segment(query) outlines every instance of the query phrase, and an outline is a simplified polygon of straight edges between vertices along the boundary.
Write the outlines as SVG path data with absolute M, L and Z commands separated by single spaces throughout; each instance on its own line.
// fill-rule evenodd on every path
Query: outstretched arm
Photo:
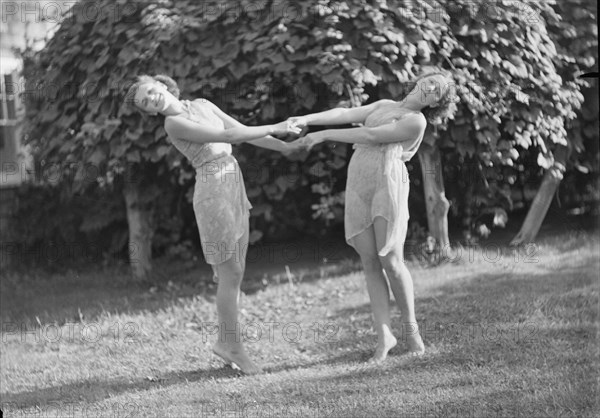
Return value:
M 282 122 L 278 124 L 252 127 L 239 127 L 227 129 L 218 129 L 200 124 L 189 120 L 181 115 L 167 117 L 165 121 L 165 131 L 172 137 L 186 140 L 197 143 L 222 142 L 233 144 L 245 142 L 260 138 L 272 134 L 299 133 L 301 129 L 293 127 L 287 122 Z
M 404 117 L 400 121 L 375 127 L 360 127 L 344 129 L 332 129 L 311 133 L 300 139 L 305 146 L 311 147 L 326 140 L 333 141 L 357 144 L 366 144 L 371 145 L 395 143 L 412 143 L 423 135 L 426 127 L 426 118 L 421 114 L 415 114 Z
M 289 119 L 296 123 L 298 125 L 333 125 L 357 123 L 364 123 L 369 114 L 379 106 L 384 103 L 388 102 L 392 103 L 394 101 L 388 100 L 379 100 L 379 101 L 363 106 L 351 108 L 336 108 L 317 113 L 310 114 L 303 116 L 293 117 Z
M 252 145 L 284 153 L 291 152 L 291 148 L 288 143 L 280 140 L 269 135 L 267 135 L 262 138 L 255 139 L 247 142 Z M 213 111 L 224 123 L 226 129 L 247 127 L 245 125 L 223 111 L 217 106 L 211 102 L 205 99 L 201 99 L 205 103 L 209 105 Z

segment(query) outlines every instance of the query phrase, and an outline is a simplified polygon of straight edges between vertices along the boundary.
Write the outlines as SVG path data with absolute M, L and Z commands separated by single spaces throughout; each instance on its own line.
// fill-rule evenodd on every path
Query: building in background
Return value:
M 60 2 L 48 1 L 14 1 L 0 0 L 0 83 L 1 91 L 0 114 L 0 188 L 12 187 L 18 185 L 27 178 L 27 150 L 21 146 L 20 130 L 20 122 L 24 113 L 23 102 L 19 100 L 24 86 L 23 80 L 21 76 L 22 62 L 18 53 L 28 47 L 37 50 L 43 47 L 46 41 L 53 33 L 65 10 L 60 10 Z
M 32 176 L 34 164 L 26 148 L 21 144 L 22 119 L 25 112 L 20 96 L 24 88 L 24 81 L 21 75 L 22 63 L 18 52 L 30 47 L 37 50 L 41 49 L 57 27 L 62 15 L 67 11 L 59 8 L 72 4 L 45 0 L 39 1 L 12 1 L 0 0 L 0 197 L 0 239 L 3 247 L 1 265 L 7 263 L 4 247 L 8 244 L 11 219 L 17 207 L 17 187 Z

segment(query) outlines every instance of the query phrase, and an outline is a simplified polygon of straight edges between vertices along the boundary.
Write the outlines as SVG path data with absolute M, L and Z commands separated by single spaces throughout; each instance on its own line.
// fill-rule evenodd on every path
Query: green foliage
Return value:
M 100 263 L 113 259 L 120 259 L 127 255 L 121 253 L 127 242 L 127 224 L 125 220 L 125 209 L 122 201 L 112 188 L 102 189 L 91 187 L 75 193 L 63 184 L 57 186 L 24 184 L 19 188 L 17 200 L 19 207 L 14 224 L 10 231 L 13 235 L 9 241 L 15 247 L 12 251 L 16 255 L 19 266 L 30 266 L 54 267 L 70 265 L 83 265 L 87 263 Z
M 567 123 L 568 144 L 571 157 L 567 162 L 567 173 L 561 185 L 560 199 L 569 207 L 581 208 L 593 206 L 593 201 L 597 202 L 600 190 L 596 181 L 599 172 L 600 158 L 598 135 L 598 81 L 591 81 L 579 77 L 582 73 L 597 71 L 598 67 L 597 57 L 598 45 L 597 2 L 588 0 L 571 0 L 567 2 L 556 2 L 553 6 L 561 18 L 556 20 L 549 20 L 548 29 L 556 45 L 560 58 L 557 66 L 560 74 L 565 81 L 579 85 L 585 97 L 584 106 L 576 111 L 577 117 Z
M 557 145 L 567 145 L 569 140 L 565 127 L 567 122 L 574 118 L 583 98 L 576 83 L 563 79 L 559 73 L 564 57 L 557 52 L 553 37 L 546 25 L 560 18 L 548 2 L 498 2 L 491 5 L 457 1 L 449 10 L 451 32 L 461 47 L 452 51 L 450 59 L 456 68 L 455 74 L 459 85 L 459 110 L 447 133 L 441 135 L 439 144 L 457 156 L 446 156 L 459 167 L 448 167 L 447 172 L 452 170 L 459 183 L 450 185 L 449 195 L 456 207 L 454 213 L 463 220 L 465 228 L 477 226 L 476 219 L 487 212 L 500 209 L 513 210 L 513 192 L 519 181 L 529 184 L 538 182 L 544 168 L 550 167 L 554 161 L 553 152 Z M 464 173 L 456 175 L 456 169 Z
M 170 74 L 180 85 L 184 98 L 205 97 L 246 124 L 261 124 L 337 106 L 351 106 L 381 98 L 400 98 L 407 92 L 404 83 L 423 70 L 428 58 L 424 43 L 433 51 L 430 64 L 453 70 L 458 110 L 454 119 L 435 132 L 448 162 L 478 169 L 482 181 L 470 185 L 474 199 L 465 200 L 468 193 L 455 192 L 456 217 L 491 208 L 511 208 L 510 188 L 526 161 L 533 161 L 538 171 L 552 163 L 554 147 L 572 142 L 565 129 L 566 122 L 574 118 L 582 100 L 581 83 L 564 75 L 590 61 L 595 40 L 589 22 L 592 16 L 571 5 L 568 23 L 558 15 L 567 7 L 549 2 L 497 2 L 490 5 L 467 0 L 383 1 L 256 2 L 248 0 L 229 3 L 215 1 L 167 0 L 159 2 L 93 1 L 98 10 L 109 11 L 92 20 L 82 12 L 91 0 L 82 1 L 40 53 L 29 55 L 26 65 L 28 91 L 39 92 L 28 100 L 28 139 L 39 159 L 48 162 L 84 162 L 100 167 L 99 182 L 119 187 L 119 178 L 127 177 L 127 171 L 154 173 L 153 184 L 157 190 L 172 190 L 172 196 L 191 196 L 193 173 L 183 157 L 167 145 L 160 118 L 145 118 L 123 103 L 125 86 L 138 74 Z M 265 235 L 280 237 L 300 231 L 316 233 L 325 225 L 340 225 L 343 220 L 341 202 L 350 150 L 346 145 L 325 144 L 303 162 L 291 162 L 276 153 L 243 145 L 235 151 L 247 178 L 246 186 L 254 208 L 252 215 L 253 240 Z M 592 40 L 575 51 L 567 46 L 578 35 Z M 171 205 L 165 205 L 167 219 L 178 215 Z M 588 22 L 583 33 L 577 29 L 581 18 Z

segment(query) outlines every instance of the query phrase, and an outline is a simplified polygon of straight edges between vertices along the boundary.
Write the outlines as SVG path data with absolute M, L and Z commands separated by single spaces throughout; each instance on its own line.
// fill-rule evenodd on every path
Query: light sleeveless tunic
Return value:
M 423 133 L 406 151 L 400 143 L 376 145 L 356 144 L 354 153 L 349 163 L 345 199 L 345 235 L 347 243 L 353 247 L 353 239 L 372 225 L 375 217 L 380 216 L 387 220 L 387 231 L 384 245 L 377 254 L 385 257 L 396 245 L 404 243 L 408 227 L 409 214 L 408 210 L 409 182 L 408 173 L 405 162 L 410 160 L 416 152 L 423 138 Z M 365 121 L 365 126 L 372 127 L 379 126 L 394 122 L 408 115 L 399 117 L 389 113 L 381 112 L 373 112 Z
M 209 143 L 201 144 L 169 136 L 170 141 L 191 163 L 196 170 L 196 180 L 193 198 L 193 205 L 205 258 L 208 263 L 214 266 L 235 257 L 240 261 L 247 249 L 238 247 L 238 241 L 249 228 L 249 212 L 252 207 L 247 197 L 243 177 L 237 160 L 233 157 L 231 145 L 226 143 Z M 223 122 L 201 98 L 192 102 L 183 100 L 185 115 L 189 120 L 218 129 L 224 129 Z

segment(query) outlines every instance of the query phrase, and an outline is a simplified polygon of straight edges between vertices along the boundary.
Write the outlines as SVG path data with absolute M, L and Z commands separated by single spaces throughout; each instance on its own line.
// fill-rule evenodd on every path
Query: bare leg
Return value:
M 422 339 L 420 335 L 414 309 L 414 294 L 412 277 L 405 263 L 403 254 L 404 242 L 399 242 L 397 246 L 386 255 L 379 258 L 385 271 L 402 316 L 402 338 L 406 340 L 410 353 L 414 355 L 423 355 L 425 348 Z M 387 230 L 387 220 L 381 217 L 375 217 L 373 226 L 378 249 L 383 248 L 385 241 Z
M 248 356 L 243 345 L 240 323 L 238 321 L 238 308 L 241 282 L 243 277 L 245 264 L 245 252 L 248 242 L 248 231 L 238 240 L 238 246 L 235 253 L 231 258 L 215 267 L 218 277 L 217 300 L 216 300 L 220 331 L 218 339 L 213 348 L 213 352 L 225 360 L 228 364 L 234 363 L 246 374 L 255 374 L 263 371 Z
M 374 319 L 374 326 L 377 333 L 378 340 L 374 355 L 370 360 L 372 362 L 380 362 L 386 359 L 389 350 L 393 348 L 397 343 L 396 338 L 392 335 L 390 324 L 391 320 L 390 315 L 390 297 L 388 285 L 383 269 L 377 254 L 376 243 L 373 228 L 369 228 L 353 238 L 353 244 L 356 250 L 360 255 L 364 270 L 369 297 Z

